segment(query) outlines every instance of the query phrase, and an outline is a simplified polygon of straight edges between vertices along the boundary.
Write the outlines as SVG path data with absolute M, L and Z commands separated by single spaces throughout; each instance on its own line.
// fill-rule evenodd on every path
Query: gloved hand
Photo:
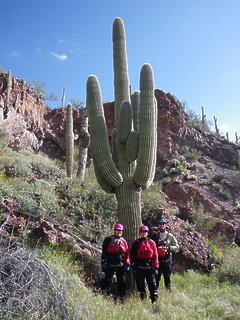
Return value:
M 125 272 L 126 272 L 130 271 L 130 266 L 128 264 L 125 268 Z
M 108 268 L 109 267 L 105 264 L 103 264 L 102 267 L 102 272 L 104 272 L 105 273 Z

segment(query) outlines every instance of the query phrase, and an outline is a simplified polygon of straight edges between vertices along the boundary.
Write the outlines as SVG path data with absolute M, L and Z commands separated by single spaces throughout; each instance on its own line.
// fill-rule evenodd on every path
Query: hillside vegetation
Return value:
M 203 319 L 224 319 L 232 320 L 240 319 L 239 302 L 240 286 L 240 274 L 238 265 L 239 247 L 229 247 L 220 242 L 216 242 L 211 248 L 214 254 L 221 258 L 221 264 L 209 274 L 202 274 L 192 270 L 186 270 L 182 273 L 176 273 L 172 276 L 173 290 L 170 294 L 165 292 L 162 285 L 159 290 L 159 300 L 155 305 L 151 305 L 150 300 L 140 301 L 136 293 L 131 293 L 123 304 L 117 303 L 112 299 L 104 297 L 92 283 L 86 282 L 84 270 L 89 269 L 93 272 L 95 281 L 99 280 L 102 276 L 100 269 L 100 249 L 103 238 L 111 232 L 112 226 L 115 222 L 116 202 L 114 196 L 107 194 L 101 190 L 95 179 L 92 168 L 88 168 L 84 183 L 66 177 L 64 163 L 52 160 L 42 154 L 34 154 L 30 150 L 18 148 L 16 151 L 9 148 L 2 136 L 0 142 L 0 213 L 2 221 L 1 225 L 0 258 L 0 275 L 1 279 L 0 294 L 1 303 L 0 308 L 0 319 L 67 319 L 71 320 L 120 319 L 174 319 L 178 320 Z M 93 249 L 90 256 L 78 256 L 69 249 L 70 238 L 61 244 L 45 242 L 33 232 L 42 220 L 47 217 L 56 221 L 76 239 L 80 239 L 90 243 Z M 143 193 L 143 213 L 159 205 L 164 204 L 165 198 L 158 192 L 159 184 L 154 184 L 150 189 Z M 27 218 L 27 227 L 22 229 L 10 229 L 6 216 L 13 214 Z

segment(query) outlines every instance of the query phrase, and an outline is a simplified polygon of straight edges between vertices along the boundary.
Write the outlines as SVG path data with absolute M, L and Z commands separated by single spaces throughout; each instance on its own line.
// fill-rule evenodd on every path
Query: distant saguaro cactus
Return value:
M 88 132 L 88 121 L 87 110 L 85 107 L 82 111 L 82 120 L 81 131 L 79 137 L 79 151 L 78 168 L 77 175 L 80 180 L 84 180 L 84 179 L 86 168 L 87 161 L 88 147 L 90 143 L 90 136 Z
M 8 71 L 7 84 L 6 99 L 6 105 L 8 108 L 9 104 L 10 97 L 11 85 L 11 81 L 12 79 L 11 74 L 11 70 Z
M 204 111 L 204 107 L 203 106 L 201 107 L 202 113 L 202 128 L 205 129 L 206 125 L 206 115 Z
M 73 114 L 72 105 L 70 104 L 67 105 L 66 122 L 66 166 L 67 176 L 70 178 L 72 178 L 73 172 L 73 164 L 74 146 L 74 142 L 73 123 Z
M 215 126 L 215 130 L 218 137 L 220 136 L 219 127 L 218 129 L 217 122 L 217 118 L 214 116 L 213 115 Z
M 143 64 L 140 74 L 140 92 L 136 91 L 131 99 L 126 49 L 125 31 L 123 22 L 121 18 L 115 18 L 113 25 L 113 51 L 115 104 L 114 109 L 116 127 L 113 131 L 112 136 L 112 150 L 110 150 L 99 83 L 97 77 L 93 75 L 89 76 L 87 82 L 87 103 L 94 169 L 99 185 L 107 192 L 116 194 L 118 205 L 118 220 L 125 225 L 124 235 L 130 243 L 135 239 L 138 234 L 138 229 L 141 224 L 141 190 L 150 186 L 154 178 L 156 161 L 157 133 L 157 106 L 154 94 L 154 81 L 152 67 L 148 64 Z

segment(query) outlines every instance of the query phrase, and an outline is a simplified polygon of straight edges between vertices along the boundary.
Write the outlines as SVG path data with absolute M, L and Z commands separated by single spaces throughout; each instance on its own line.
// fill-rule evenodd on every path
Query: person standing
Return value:
M 158 231 L 152 235 L 151 239 L 156 243 L 157 248 L 158 252 L 159 266 L 158 273 L 156 276 L 157 289 L 159 287 L 159 283 L 161 278 L 162 273 L 163 275 L 165 287 L 167 290 L 171 291 L 171 281 L 172 259 L 172 254 L 173 252 L 177 252 L 179 250 L 179 246 L 177 240 L 174 235 L 167 231 L 167 223 L 165 219 L 161 218 L 159 221 L 158 226 Z
M 158 255 L 156 246 L 155 242 L 148 237 L 149 230 L 147 226 L 141 226 L 139 230 L 140 234 L 140 238 L 139 238 L 133 242 L 130 255 L 131 257 L 131 268 L 136 280 L 137 289 L 140 294 L 140 298 L 142 299 L 146 298 L 145 278 L 150 292 L 150 298 L 152 303 L 156 302 L 158 298 L 158 292 L 156 283 L 156 279 L 155 277 L 158 270 L 159 263 L 158 260 Z
M 101 289 L 109 295 L 112 283 L 112 279 L 115 272 L 116 273 L 117 281 L 118 294 L 122 299 L 126 293 L 125 279 L 124 278 L 125 271 L 129 270 L 130 268 L 129 250 L 127 242 L 122 236 L 123 230 L 123 224 L 117 223 L 114 227 L 114 234 L 111 236 L 105 238 L 103 242 L 102 247 L 101 262 L 102 270 L 105 274 L 105 275 Z

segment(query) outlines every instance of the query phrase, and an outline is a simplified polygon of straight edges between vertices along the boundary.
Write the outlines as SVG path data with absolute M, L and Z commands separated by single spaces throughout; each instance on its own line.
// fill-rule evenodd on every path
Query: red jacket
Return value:
M 159 266 L 158 256 L 157 249 L 156 245 L 154 241 L 148 238 L 140 238 L 133 242 L 131 250 L 131 263 L 134 267 L 143 268 L 158 268 Z
M 102 246 L 102 251 L 101 260 L 102 264 L 106 264 L 111 267 L 111 266 L 114 267 L 126 265 L 130 265 L 129 249 L 128 246 L 127 242 L 123 237 L 119 237 L 112 236 L 105 238 L 105 239 Z

